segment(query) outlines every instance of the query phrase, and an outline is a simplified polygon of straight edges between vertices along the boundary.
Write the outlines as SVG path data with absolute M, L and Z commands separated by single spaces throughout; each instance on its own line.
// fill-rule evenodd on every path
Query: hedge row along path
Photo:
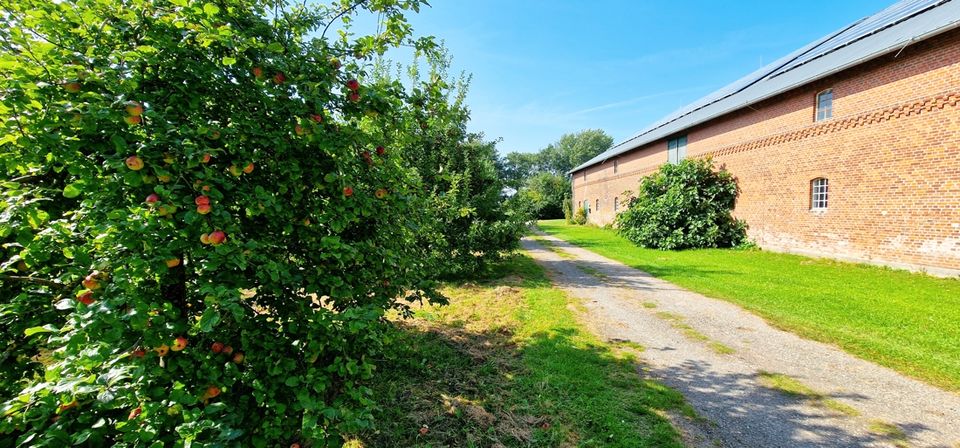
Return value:
M 691 446 L 758 447 L 852 447 L 875 446 L 960 447 L 960 396 L 904 376 L 889 369 L 855 357 L 832 346 L 805 339 L 772 327 L 760 318 L 732 304 L 693 293 L 635 269 L 542 233 L 522 240 L 525 250 L 550 273 L 553 283 L 584 303 L 584 318 L 591 329 L 603 338 L 644 345 L 640 372 L 681 392 L 702 418 L 678 423 Z

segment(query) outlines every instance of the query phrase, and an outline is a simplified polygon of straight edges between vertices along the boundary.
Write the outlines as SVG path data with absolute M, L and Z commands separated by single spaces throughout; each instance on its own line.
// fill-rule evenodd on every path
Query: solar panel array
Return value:
M 772 77 L 777 76 L 815 59 L 823 56 L 858 40 L 908 19 L 925 11 L 945 3 L 950 0 L 908 0 L 897 3 L 878 13 L 863 20 L 841 33 L 828 40 L 807 53 L 802 55 L 773 74 Z
M 656 140 L 669 137 L 707 120 L 741 108 L 755 101 L 770 97 L 780 91 L 798 86 L 852 62 L 906 45 L 917 37 L 956 26 L 960 21 L 960 0 L 903 0 L 898 3 L 809 44 L 770 64 L 672 113 L 635 135 L 570 171 L 577 171 Z

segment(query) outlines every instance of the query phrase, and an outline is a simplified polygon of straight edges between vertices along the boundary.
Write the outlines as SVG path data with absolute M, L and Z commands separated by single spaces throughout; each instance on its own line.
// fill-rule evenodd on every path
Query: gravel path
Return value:
M 522 246 L 549 272 L 554 283 L 582 302 L 587 310 L 585 317 L 592 330 L 608 340 L 626 340 L 644 345 L 642 370 L 648 375 L 680 391 L 706 422 L 682 424 L 690 444 L 696 446 L 754 447 L 862 447 L 899 446 L 960 448 L 960 397 L 853 356 L 834 347 L 773 328 L 762 319 L 730 303 L 693 293 L 607 258 L 552 237 L 539 235 L 550 247 L 526 237 Z M 790 395 L 771 387 L 766 373 L 784 374 L 823 395 L 812 398 Z

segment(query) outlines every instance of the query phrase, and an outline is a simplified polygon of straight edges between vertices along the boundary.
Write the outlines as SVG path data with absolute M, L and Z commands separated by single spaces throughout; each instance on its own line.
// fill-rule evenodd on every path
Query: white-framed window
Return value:
M 619 208 L 619 199 L 620 198 L 616 197 L 614 199 L 614 211 L 617 212 Z
M 832 108 L 833 94 L 832 89 L 827 89 L 817 94 L 816 101 L 816 114 L 815 121 L 820 121 L 832 118 Z
M 686 157 L 687 136 L 683 136 L 674 139 L 668 140 L 668 162 L 674 164 L 678 163 Z
M 618 160 L 616 159 L 614 159 L 613 164 L 613 172 L 616 174 L 618 171 Z
M 819 211 L 826 210 L 828 206 L 829 185 L 827 178 L 816 178 L 811 181 L 811 196 L 810 209 L 814 211 Z

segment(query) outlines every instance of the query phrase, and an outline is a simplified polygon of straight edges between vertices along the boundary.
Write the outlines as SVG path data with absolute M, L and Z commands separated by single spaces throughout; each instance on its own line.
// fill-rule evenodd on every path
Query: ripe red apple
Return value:
M 279 72 L 274 75 L 273 79 L 274 83 L 279 84 L 281 84 L 285 82 L 286 78 L 284 74 L 285 73 Z
M 360 99 L 360 97 L 359 93 L 355 92 L 351 92 L 348 97 L 348 99 L 352 102 L 358 102 Z
M 150 204 L 154 204 L 158 202 L 160 198 L 157 194 L 153 193 L 153 194 L 148 195 L 145 200 L 145 203 Z
M 91 290 L 95 290 L 100 288 L 100 283 L 96 276 L 96 272 L 89 274 L 82 282 L 82 285 L 86 288 Z
M 295 442 L 296 443 L 291 444 L 290 447 L 291 448 L 301 448 L 301 446 L 300 444 Z
M 139 417 L 142 412 L 142 407 L 138 406 L 138 407 L 132 410 L 131 411 L 128 416 L 128 420 L 132 420 L 138 417 Z
M 204 195 L 200 195 L 195 198 L 195 204 L 198 205 L 208 205 L 210 204 L 210 200 L 208 196 Z
M 253 172 L 254 168 L 254 164 L 252 162 L 250 163 L 244 167 L 242 171 L 247 174 L 249 174 Z
M 92 291 L 88 290 L 84 290 L 79 292 L 76 297 L 78 302 L 88 306 L 94 303 L 95 301 L 93 297 L 94 295 Z
M 138 348 L 131 352 L 130 357 L 135 358 L 141 358 L 145 356 L 146 352 L 143 348 Z
M 347 197 L 349 197 L 353 195 L 353 188 L 348 186 L 343 188 L 343 195 Z
M 184 350 L 188 344 L 188 339 L 183 336 L 178 336 L 173 342 L 170 348 L 174 351 L 178 352 Z
M 300 124 L 296 124 L 294 129 L 296 134 L 296 135 L 301 136 L 305 134 L 305 130 Z
M 253 67 L 251 71 L 252 71 L 253 75 L 258 79 L 262 79 L 263 75 L 263 70 L 261 67 L 257 66 L 258 67 Z
M 209 153 L 207 153 L 203 155 L 202 159 L 202 163 L 207 164 L 205 163 L 209 163 L 212 157 Z
M 180 265 L 181 261 L 179 258 L 173 258 L 165 260 L 165 263 L 168 268 L 172 268 L 177 266 Z
M 214 342 L 211 346 L 211 351 L 216 354 L 217 354 L 221 353 L 224 349 L 224 344 L 221 342 Z
M 125 105 L 125 109 L 127 113 L 131 116 L 141 116 L 144 110 L 142 105 L 138 102 L 134 101 L 128 101 Z
M 144 168 L 144 164 L 143 160 L 137 155 L 133 155 L 128 157 L 125 161 L 126 166 L 130 169 L 134 171 L 138 171 Z
M 209 234 L 209 238 L 210 244 L 214 245 L 218 245 L 222 243 L 226 240 L 226 236 L 224 232 L 220 230 L 215 230 Z
M 381 156 L 385 155 L 385 148 L 382 146 L 378 146 L 377 145 L 376 150 L 377 155 Z
M 75 81 L 70 81 L 72 82 L 68 82 L 61 84 L 64 89 L 64 90 L 70 93 L 77 93 L 81 91 L 81 85 L 80 83 Z
M 240 364 L 244 362 L 245 358 L 244 354 L 242 352 L 238 352 L 233 356 L 232 361 L 236 364 Z
M 320 123 L 324 120 L 323 119 L 322 115 L 318 114 L 311 114 L 310 117 L 310 119 L 316 123 Z
M 197 205 L 196 210 L 198 214 L 205 215 L 211 212 L 211 206 L 208 204 Z
M 141 123 L 142 121 L 142 117 L 138 115 L 134 116 L 128 116 L 124 118 L 124 120 L 127 124 L 132 125 L 136 125 Z
M 220 395 L 221 391 L 218 387 L 214 386 L 209 386 L 202 395 L 202 399 L 205 400 L 216 397 Z
M 359 82 L 355 79 L 351 79 L 346 82 L 346 87 L 351 91 L 356 92 L 358 91 L 360 87 Z
M 375 190 L 375 197 L 379 199 L 382 199 L 386 197 L 388 193 L 386 189 L 382 188 Z
M 169 353 L 170 347 L 165 344 L 163 344 L 160 346 L 155 348 L 154 351 L 159 354 L 158 355 L 162 357 L 167 355 Z
M 225 345 L 222 350 L 222 353 L 226 355 L 228 355 L 232 354 L 234 349 L 229 345 Z

